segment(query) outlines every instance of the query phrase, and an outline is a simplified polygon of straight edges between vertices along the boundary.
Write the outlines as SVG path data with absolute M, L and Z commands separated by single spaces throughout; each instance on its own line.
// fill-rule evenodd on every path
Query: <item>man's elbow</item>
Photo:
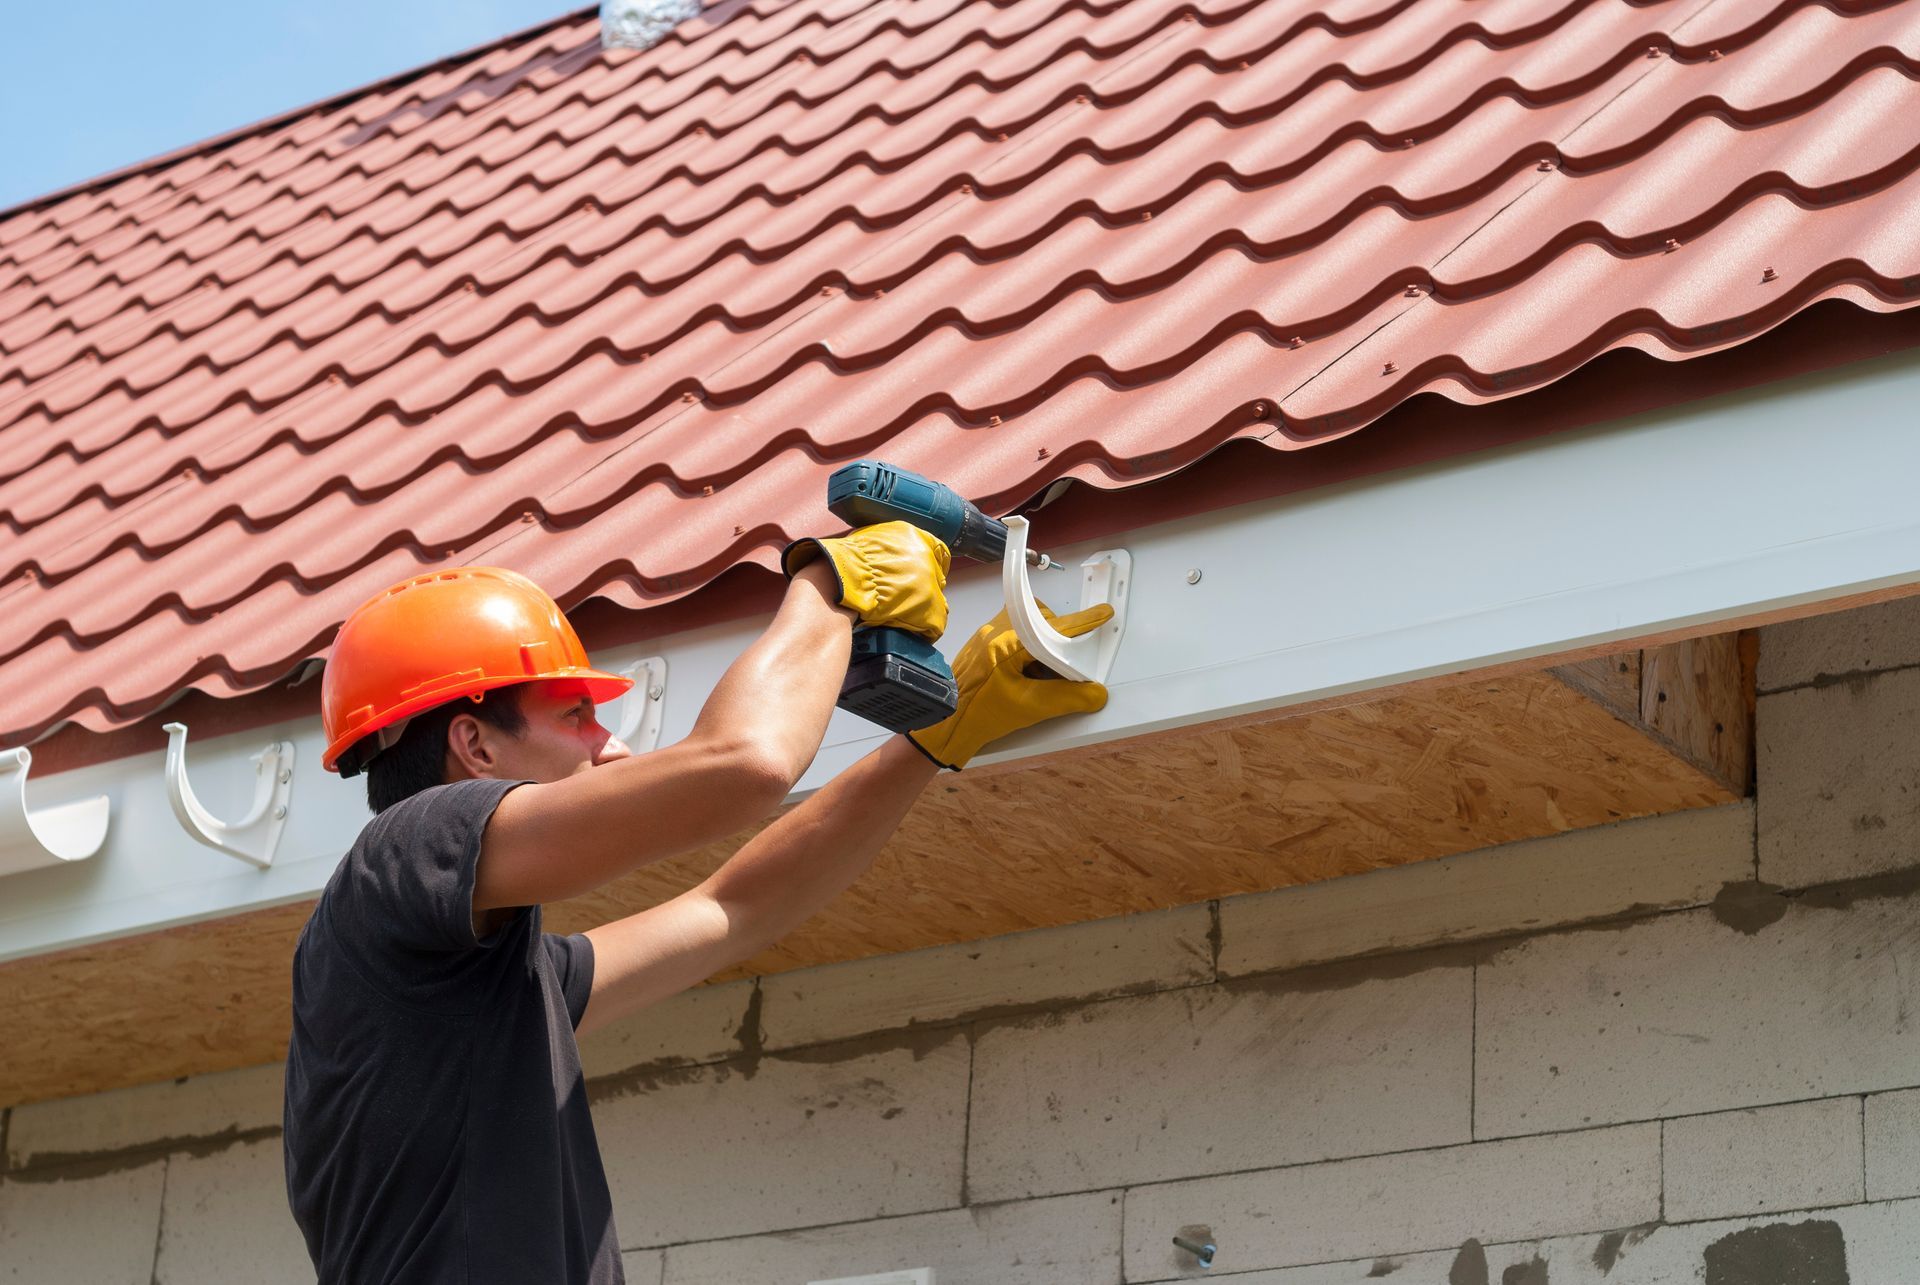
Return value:
M 806 766 L 790 764 L 779 755 L 758 744 L 743 742 L 723 750 L 725 785 L 739 806 L 757 816 L 767 815 L 777 809 L 792 790 Z

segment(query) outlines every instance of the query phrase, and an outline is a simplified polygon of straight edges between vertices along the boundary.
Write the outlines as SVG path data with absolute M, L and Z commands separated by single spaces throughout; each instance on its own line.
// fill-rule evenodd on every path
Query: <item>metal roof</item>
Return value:
M 1473 403 L 1541 388 L 1613 348 L 1678 359 L 1745 342 L 1822 299 L 1888 312 L 1920 301 L 1920 144 L 1892 123 L 1920 118 L 1920 6 L 1727 0 L 1016 0 L 726 0 L 649 52 L 603 51 L 590 13 L 0 217 L 0 736 L 19 744 L 69 721 L 100 732 L 143 718 L 189 687 L 222 696 L 254 691 L 323 656 L 337 623 L 364 597 L 426 565 L 486 561 L 525 570 L 570 606 L 592 596 L 641 610 L 688 595 L 742 563 L 772 571 L 788 537 L 825 528 L 823 477 L 846 458 L 875 455 L 937 475 L 1001 512 L 1068 478 L 1110 489 L 1171 474 L 1237 438 L 1292 452 L 1351 435 L 1418 392 Z

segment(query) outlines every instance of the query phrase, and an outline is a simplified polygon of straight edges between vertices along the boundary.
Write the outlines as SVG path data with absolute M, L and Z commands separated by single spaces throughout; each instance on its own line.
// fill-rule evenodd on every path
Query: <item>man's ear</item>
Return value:
M 498 762 L 492 738 L 492 729 L 471 714 L 458 714 L 449 722 L 447 733 L 447 757 L 449 770 L 446 774 L 448 780 L 491 777 Z

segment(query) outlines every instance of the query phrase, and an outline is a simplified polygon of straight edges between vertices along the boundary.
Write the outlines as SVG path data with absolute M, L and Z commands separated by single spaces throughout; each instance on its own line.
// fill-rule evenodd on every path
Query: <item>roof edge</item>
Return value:
M 366 95 L 396 87 L 516 41 L 531 37 L 599 9 L 597 4 L 567 11 L 547 20 L 503 34 L 429 63 L 383 77 L 149 158 L 143 159 L 10 205 L 0 206 L 0 220 L 33 211 L 52 203 L 167 166 L 190 157 L 212 153 L 313 112 L 329 109 Z

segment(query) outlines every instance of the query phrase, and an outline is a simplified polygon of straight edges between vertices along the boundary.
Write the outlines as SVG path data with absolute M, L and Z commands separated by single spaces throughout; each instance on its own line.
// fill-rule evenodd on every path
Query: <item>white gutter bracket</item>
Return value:
M 1094 631 L 1070 639 L 1053 627 L 1041 612 L 1033 594 L 1027 558 L 1030 522 L 1021 516 L 1006 517 L 1007 539 L 1003 564 L 1003 594 L 1008 615 L 1021 642 L 1035 659 L 1070 680 L 1106 682 L 1124 630 L 1132 561 L 1126 549 L 1108 549 L 1095 552 L 1081 564 L 1081 610 L 1108 603 L 1115 611 L 1111 620 Z
M 653 750 L 658 746 L 664 721 L 664 700 L 667 676 L 667 662 L 664 656 L 649 656 L 613 671 L 633 680 L 633 687 L 620 700 L 620 716 L 613 734 L 636 755 Z
M 255 787 L 251 807 L 241 820 L 231 823 L 219 821 L 199 802 L 185 773 L 185 746 L 189 728 L 176 721 L 163 726 L 169 737 L 165 766 L 165 778 L 168 798 L 178 823 L 195 841 L 264 869 L 269 868 L 287 820 L 295 752 L 292 741 L 274 741 L 250 757 L 255 766 Z
M 23 747 L 0 753 L 0 787 L 0 876 L 82 860 L 94 855 L 105 842 L 111 804 L 108 796 L 100 795 L 30 813 L 26 803 L 25 788 L 32 759 L 30 751 Z

